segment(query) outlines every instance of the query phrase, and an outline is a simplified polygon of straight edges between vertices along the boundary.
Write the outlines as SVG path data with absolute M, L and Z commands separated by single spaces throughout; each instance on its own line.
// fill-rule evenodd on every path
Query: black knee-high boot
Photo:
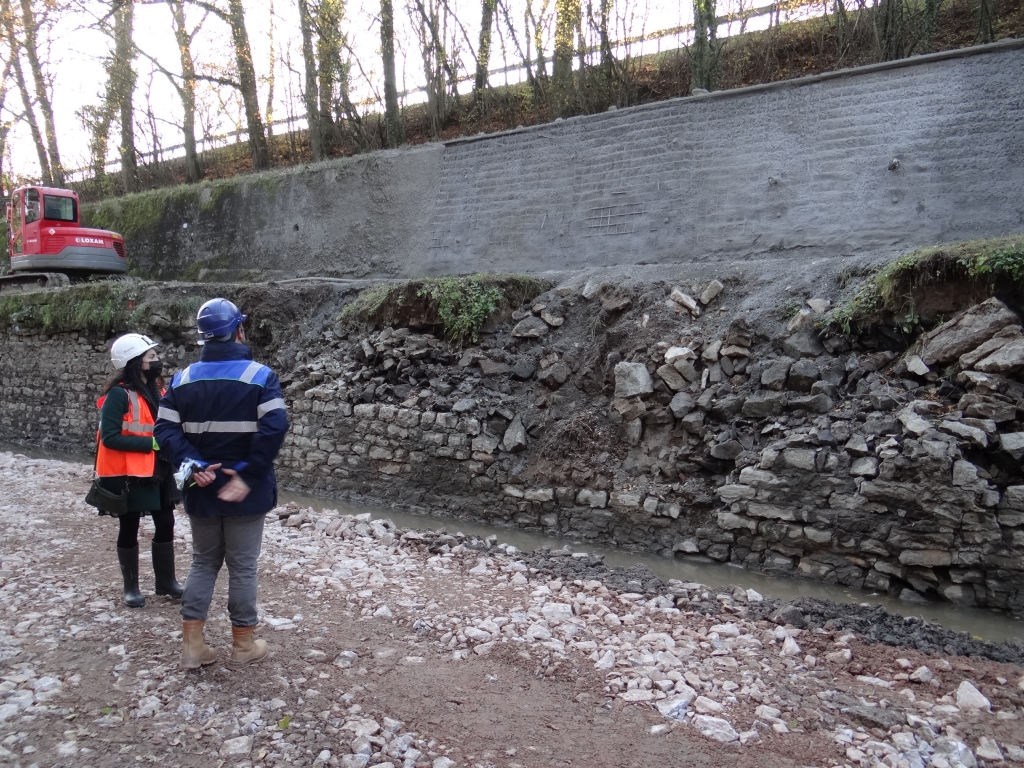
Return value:
M 153 566 L 155 577 L 155 594 L 170 596 L 176 599 L 180 599 L 183 593 L 183 586 L 176 581 L 175 570 L 174 547 L 173 542 L 158 543 L 154 541 L 151 546 Z
M 124 604 L 130 608 L 144 607 L 145 600 L 139 589 L 139 578 L 138 559 L 139 549 L 137 544 L 134 548 L 128 549 L 117 547 L 117 553 L 123 580 L 124 598 Z

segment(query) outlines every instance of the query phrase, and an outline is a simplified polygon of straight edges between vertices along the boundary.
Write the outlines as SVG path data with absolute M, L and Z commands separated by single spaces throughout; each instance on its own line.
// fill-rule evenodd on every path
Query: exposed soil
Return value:
M 606 689 L 606 677 L 576 651 L 559 654 L 531 644 L 496 642 L 492 650 L 450 652 L 434 616 L 513 615 L 531 589 L 567 595 L 561 584 L 538 571 L 529 580 L 490 576 L 512 559 L 492 550 L 486 559 L 471 549 L 434 556 L 418 537 L 395 530 L 324 538 L 326 520 L 269 518 L 261 565 L 260 602 L 272 655 L 259 666 L 233 673 L 219 663 L 191 674 L 177 670 L 177 603 L 150 596 L 144 610 L 123 608 L 113 552 L 114 526 L 82 503 L 90 470 L 85 466 L 0 453 L 0 559 L 0 674 L 10 703 L 34 685 L 36 702 L 13 713 L 0 705 L 0 743 L 7 762 L 53 766 L 112 766 L 150 762 L 183 766 L 340 765 L 352 735 L 338 728 L 350 717 L 396 718 L 403 733 L 415 733 L 424 754 L 405 766 L 431 766 L 444 755 L 461 767 L 710 765 L 795 766 L 843 763 L 845 746 L 834 743 L 830 726 L 838 717 L 859 719 L 861 744 L 894 731 L 870 681 L 855 675 L 889 675 L 888 670 L 931 664 L 944 679 L 935 696 L 969 677 L 990 700 L 995 713 L 959 714 L 955 734 L 973 745 L 983 736 L 1011 744 L 1019 738 L 1020 667 L 960 657 L 945 662 L 912 649 L 898 651 L 826 630 L 800 634 L 803 651 L 823 660 L 812 672 L 780 659 L 771 644 L 752 666 L 771 687 L 768 693 L 734 699 L 727 715 L 736 723 L 755 721 L 758 698 L 788 710 L 789 729 L 765 729 L 752 745 L 722 744 L 703 737 L 684 723 L 666 719 L 647 704 L 630 704 Z M 382 567 L 345 589 L 326 583 L 323 562 L 345 567 L 356 553 Z M 607 584 L 654 586 L 641 570 L 608 572 L 593 563 L 572 572 L 581 590 L 595 588 L 578 577 L 602 575 Z M 222 578 L 207 627 L 207 638 L 224 657 L 228 627 Z M 704 638 L 710 622 L 735 619 L 693 611 L 675 615 L 674 636 Z M 251 750 L 234 758 L 220 752 L 239 733 L 253 735 Z M 854 665 L 832 665 L 823 659 L 837 645 L 851 649 Z M 178 524 L 178 562 L 186 562 L 187 518 Z M 344 650 L 359 657 L 348 669 L 329 662 Z M 152 582 L 143 556 L 144 593 Z M 650 734 L 655 725 L 669 727 L 659 735 Z

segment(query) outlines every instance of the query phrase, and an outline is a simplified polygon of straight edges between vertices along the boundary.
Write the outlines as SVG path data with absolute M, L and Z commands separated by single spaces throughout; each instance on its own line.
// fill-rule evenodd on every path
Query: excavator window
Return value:
M 74 222 L 77 220 L 76 211 L 75 198 L 50 195 L 44 195 L 44 214 L 43 219 L 68 222 Z
M 40 195 L 38 190 L 30 189 L 25 191 L 25 219 L 26 223 L 32 223 L 40 219 Z

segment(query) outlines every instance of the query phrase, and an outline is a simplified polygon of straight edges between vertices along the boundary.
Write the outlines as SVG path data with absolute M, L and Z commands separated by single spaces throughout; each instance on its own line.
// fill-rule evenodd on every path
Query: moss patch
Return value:
M 376 286 L 364 290 L 342 310 L 339 320 L 344 325 L 365 325 L 377 328 L 402 326 L 435 330 L 457 343 L 476 340 L 484 324 L 495 314 L 518 306 L 550 288 L 552 284 L 548 281 L 523 275 L 477 273 L 471 276 L 421 279 Z
M 987 240 L 976 240 L 922 248 L 893 260 L 870 275 L 818 323 L 824 332 L 831 335 L 868 333 L 881 326 L 892 326 L 909 333 L 995 295 L 1012 304 L 1018 304 L 1024 296 L 1024 235 Z
M 168 297 L 155 297 L 146 284 L 135 281 L 110 280 L 91 284 L 77 285 L 61 289 L 11 295 L 0 298 L 0 330 L 12 329 L 22 332 L 61 333 L 74 332 L 110 335 L 147 328 L 155 314 L 169 327 L 187 328 L 205 297 L 191 291 Z

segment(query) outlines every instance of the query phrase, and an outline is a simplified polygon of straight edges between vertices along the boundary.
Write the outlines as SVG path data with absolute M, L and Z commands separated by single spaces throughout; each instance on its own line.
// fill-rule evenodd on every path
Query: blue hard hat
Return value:
M 242 314 L 234 303 L 224 298 L 216 298 L 208 301 L 201 306 L 197 314 L 197 327 L 200 337 L 205 340 L 213 339 L 232 335 L 238 326 L 244 322 L 247 316 Z

